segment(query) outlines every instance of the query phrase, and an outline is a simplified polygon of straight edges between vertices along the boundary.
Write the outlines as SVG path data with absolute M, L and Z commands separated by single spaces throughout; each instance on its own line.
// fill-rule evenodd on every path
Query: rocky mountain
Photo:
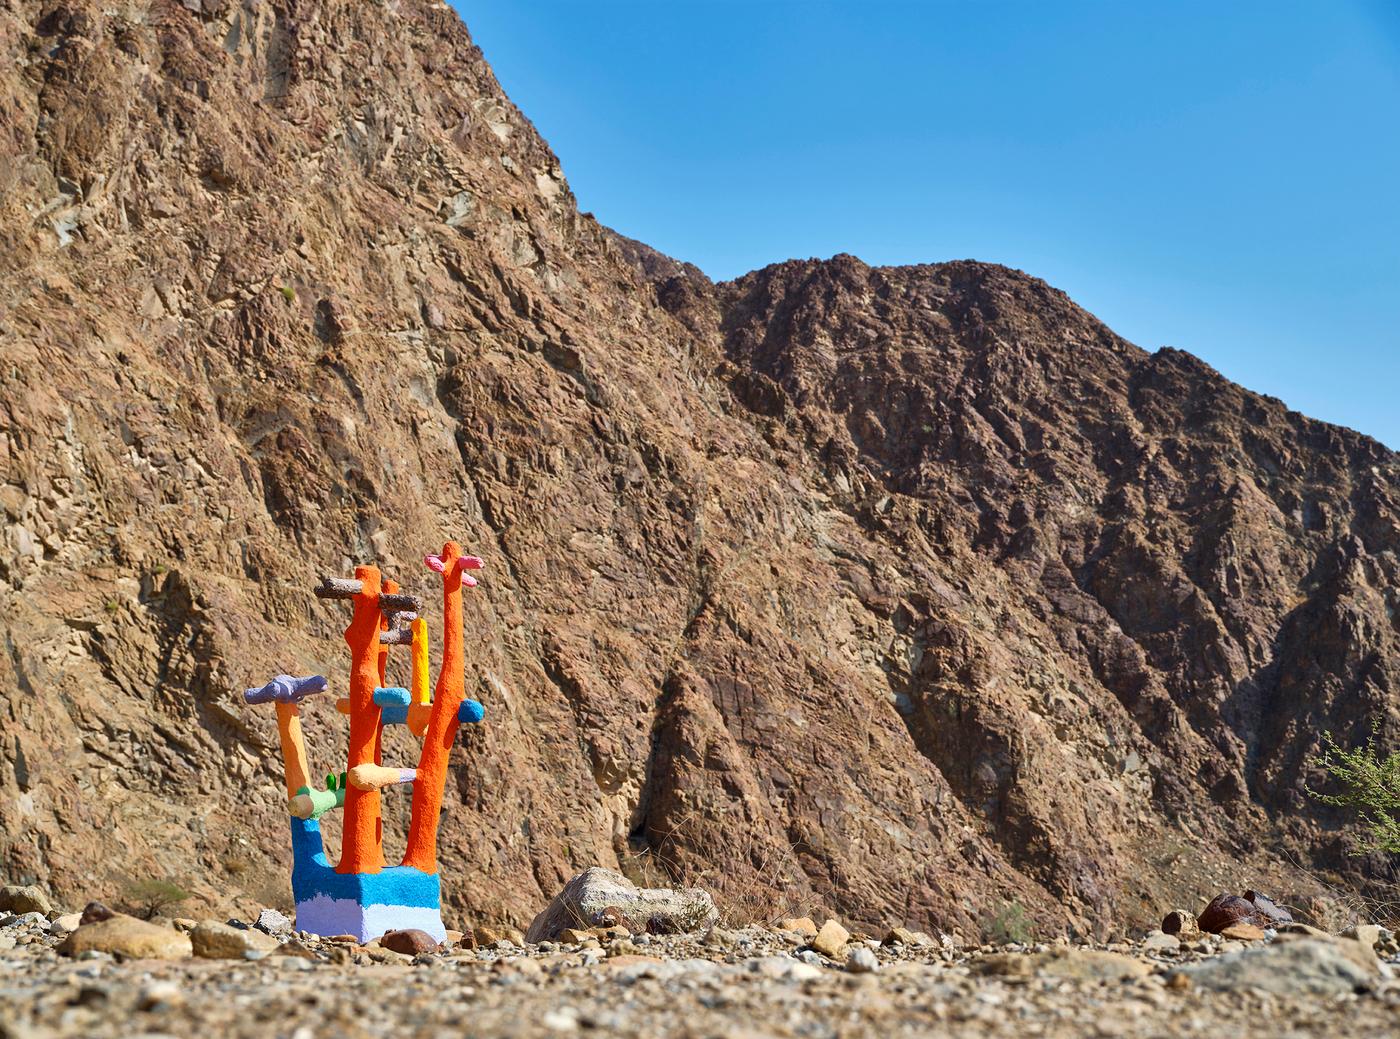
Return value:
M 281 671 L 322 672 L 344 690 L 343 608 L 310 595 L 317 578 L 370 560 L 434 603 L 421 555 L 454 536 L 487 560 L 469 603 L 468 685 L 488 719 L 455 748 L 441 843 L 450 909 L 464 919 L 527 922 L 572 873 L 592 864 L 709 887 L 733 918 L 828 908 L 857 923 L 1106 933 L 1221 888 L 1263 884 L 1295 904 L 1323 890 L 1308 868 L 1357 884 L 1386 879 L 1386 863 L 1347 858 L 1341 821 L 1305 796 L 1322 732 L 1349 743 L 1397 720 L 1397 457 L 1373 441 L 1240 389 L 1185 352 L 1139 350 L 1034 277 L 977 262 L 874 269 L 851 257 L 782 263 L 721 285 L 580 213 L 555 156 L 502 91 L 456 14 L 438 0 L 134 0 L 116 3 L 0 2 L 0 224 L 0 873 L 68 896 L 137 900 L 164 884 L 212 906 L 286 903 L 287 838 L 273 717 L 242 705 L 240 691 Z M 306 713 L 314 766 L 341 768 L 343 725 L 328 696 Z M 390 798 L 385 830 L 401 841 L 406 798 Z

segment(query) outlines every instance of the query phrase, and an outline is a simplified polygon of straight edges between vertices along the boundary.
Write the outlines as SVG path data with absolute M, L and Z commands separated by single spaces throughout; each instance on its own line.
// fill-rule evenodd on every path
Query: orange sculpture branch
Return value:
M 354 571 L 362 589 L 353 597 L 354 613 L 344 635 L 352 656 L 349 692 L 350 708 L 350 734 L 347 771 L 363 764 L 375 764 L 380 730 L 380 709 L 372 699 L 379 680 L 381 615 L 379 604 L 381 580 L 379 569 L 371 566 L 360 566 Z M 336 871 L 343 874 L 377 873 L 386 865 L 382 849 L 381 796 L 378 789 L 362 790 L 351 786 L 346 792 L 341 857 Z
M 462 600 L 462 585 L 475 583 L 464 571 L 481 567 L 481 560 L 463 554 L 459 544 L 449 541 L 444 545 L 440 556 L 426 557 L 429 567 L 442 573 L 444 591 L 443 654 L 413 792 L 410 827 L 403 864 L 432 874 L 437 872 L 436 839 L 451 748 L 459 725 L 459 712 L 465 699 Z

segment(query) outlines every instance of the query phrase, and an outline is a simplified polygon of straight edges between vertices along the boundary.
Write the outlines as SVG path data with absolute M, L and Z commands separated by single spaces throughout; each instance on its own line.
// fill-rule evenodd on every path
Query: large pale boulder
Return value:
M 247 959 L 250 955 L 266 954 L 276 950 L 280 944 L 276 938 L 261 931 L 249 928 L 238 928 L 213 920 L 205 920 L 196 924 L 189 934 L 195 955 L 202 958 L 215 959 Z
M 192 956 L 192 944 L 189 936 L 177 931 L 121 914 L 115 914 L 106 919 L 81 925 L 67 937 L 60 949 L 65 954 L 75 956 L 90 950 L 110 953 L 120 957 L 134 959 L 182 959 Z
M 1373 951 L 1350 939 L 1331 940 L 1306 937 L 1300 939 L 1263 945 L 1182 967 L 1172 973 L 1185 977 L 1196 987 L 1209 990 L 1230 991 L 1249 988 L 1282 996 L 1340 996 L 1373 988 L 1388 972 L 1377 960 Z
M 589 928 L 615 923 L 619 914 L 623 925 L 634 933 L 677 933 L 699 930 L 715 922 L 719 914 L 710 895 L 701 889 L 669 889 L 639 888 L 619 872 L 600 867 L 591 867 L 573 878 L 531 924 L 526 936 L 528 943 L 552 939 L 568 928 Z M 607 909 L 617 909 L 617 913 L 604 915 Z

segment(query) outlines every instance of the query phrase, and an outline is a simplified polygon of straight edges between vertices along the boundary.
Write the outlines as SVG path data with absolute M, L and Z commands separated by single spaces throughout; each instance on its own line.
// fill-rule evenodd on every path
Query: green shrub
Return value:
M 986 935 L 991 942 L 998 944 L 1016 943 L 1021 944 L 1028 944 L 1032 941 L 1033 935 L 1031 920 L 1024 906 L 1018 901 L 1004 901 L 985 926 Z
M 122 885 L 122 901 L 133 915 L 141 916 L 148 919 L 157 915 L 170 906 L 188 899 L 193 896 L 178 884 L 169 880 L 150 878 L 129 879 Z
M 1340 794 L 1325 794 L 1310 789 L 1309 793 L 1323 803 L 1354 810 L 1359 815 L 1363 833 L 1353 854 L 1376 852 L 1400 853 L 1400 782 L 1400 753 L 1382 754 L 1377 745 L 1377 732 L 1373 733 L 1362 747 L 1349 751 L 1338 746 L 1330 732 L 1324 733 L 1325 751 L 1314 761 L 1341 790 Z

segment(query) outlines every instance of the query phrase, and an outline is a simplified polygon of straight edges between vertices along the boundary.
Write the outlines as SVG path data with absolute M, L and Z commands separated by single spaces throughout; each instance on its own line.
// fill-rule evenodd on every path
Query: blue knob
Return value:
M 484 717 L 484 708 L 480 703 L 472 699 L 465 699 L 459 708 L 458 715 L 459 722 L 467 724 L 473 724 L 481 722 Z

